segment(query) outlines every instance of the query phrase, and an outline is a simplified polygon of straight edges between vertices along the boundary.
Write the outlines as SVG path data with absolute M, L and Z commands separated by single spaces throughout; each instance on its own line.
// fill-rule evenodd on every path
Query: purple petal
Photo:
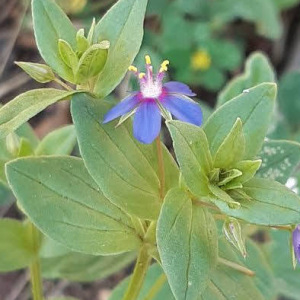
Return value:
M 297 226 L 293 232 L 293 244 L 294 252 L 296 257 L 300 264 L 300 225 L 297 225 Z
M 129 112 L 135 108 L 138 104 L 139 100 L 137 95 L 139 94 L 137 93 L 133 93 L 128 96 L 107 112 L 104 117 L 103 123 L 106 123 L 111 121 L 116 118 L 120 117 L 120 116 L 125 114 Z
M 199 126 L 202 124 L 203 117 L 201 109 L 199 105 L 195 102 L 191 100 L 191 101 L 179 96 L 180 95 L 168 95 L 163 98 L 161 102 L 164 107 L 176 118 L 182 121 L 193 124 Z
M 188 96 L 195 96 L 196 94 L 192 92 L 190 88 L 185 84 L 180 82 L 172 81 L 166 83 L 162 86 L 166 89 L 168 93 L 175 93 L 182 94 Z
M 151 144 L 154 140 L 159 134 L 161 127 L 161 116 L 160 111 L 155 101 L 146 101 L 140 105 L 137 110 L 134 117 L 133 124 L 133 133 L 135 138 L 140 142 L 146 144 Z

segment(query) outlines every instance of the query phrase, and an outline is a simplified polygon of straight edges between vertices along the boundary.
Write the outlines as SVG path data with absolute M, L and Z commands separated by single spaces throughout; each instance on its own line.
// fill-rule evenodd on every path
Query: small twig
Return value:
M 245 267 L 231 261 L 229 261 L 220 257 L 218 258 L 218 262 L 222 264 L 240 272 L 248 276 L 255 276 L 255 272 Z
M 280 225 L 276 226 L 268 226 L 275 229 L 290 231 L 292 230 L 291 226 L 287 225 Z
M 58 78 L 56 78 L 53 80 L 67 90 L 70 91 L 72 90 L 72 88 L 66 84 L 61 80 Z

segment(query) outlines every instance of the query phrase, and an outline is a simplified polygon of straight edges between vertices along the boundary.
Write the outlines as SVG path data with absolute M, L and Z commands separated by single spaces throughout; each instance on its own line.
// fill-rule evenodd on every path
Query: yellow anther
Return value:
M 141 79 L 145 76 L 145 73 L 140 73 L 139 76 L 140 80 Z
M 130 71 L 137 72 L 138 71 L 136 67 L 131 65 L 128 69 Z
M 164 60 L 166 61 L 163 61 L 161 65 L 159 73 L 160 72 L 166 72 L 168 70 L 168 66 L 170 62 L 168 60 Z
M 191 58 L 191 65 L 194 70 L 200 70 L 204 71 L 210 68 L 211 64 L 211 57 L 207 51 L 203 50 L 199 50 L 193 54 Z
M 147 65 L 151 65 L 151 59 L 149 55 L 147 55 L 146 54 L 145 59 Z

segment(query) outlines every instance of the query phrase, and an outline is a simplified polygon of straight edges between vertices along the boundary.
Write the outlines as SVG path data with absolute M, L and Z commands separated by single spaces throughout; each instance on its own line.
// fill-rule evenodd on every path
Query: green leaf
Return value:
M 242 172 L 242 175 L 237 178 L 236 180 L 241 183 L 247 182 L 249 180 L 254 176 L 261 165 L 261 160 L 256 160 L 252 161 L 248 160 L 238 162 L 234 167 Z
M 72 100 L 72 114 L 77 134 L 81 154 L 88 169 L 91 175 L 100 187 L 104 194 L 114 203 L 128 212 L 147 219 L 157 219 L 161 204 L 161 200 L 159 194 L 159 186 L 157 156 L 157 152 L 155 144 L 149 145 L 142 145 L 132 137 L 131 130 L 123 124 L 115 129 L 116 122 L 112 122 L 108 124 L 102 124 L 103 116 L 110 106 L 106 101 L 99 101 L 85 94 L 86 95 L 75 96 Z M 169 188 L 178 184 L 178 171 L 171 156 L 165 148 L 163 147 L 166 176 L 166 193 Z M 125 125 L 132 126 L 130 122 Z
M 299 117 L 300 111 L 300 95 L 299 97 L 300 89 L 300 71 L 295 71 L 286 74 L 282 76 L 279 83 L 278 98 L 279 107 L 286 120 L 290 126 L 293 130 L 297 130 L 300 125 Z
M 262 149 L 259 155 L 262 160 L 262 164 L 257 174 L 257 176 L 268 179 L 275 180 L 283 184 L 285 184 L 288 179 L 293 173 L 299 164 L 300 160 L 300 144 L 295 142 L 279 140 L 275 141 L 269 140 L 264 142 Z
M 66 40 L 74 50 L 76 46 L 76 31 L 69 19 L 57 4 L 51 0 L 33 0 L 32 5 L 33 23 L 36 42 L 41 55 L 47 64 L 60 76 L 66 80 L 72 81 L 73 77 L 72 70 L 64 63 L 59 54 L 58 43 L 59 39 Z
M 68 91 L 58 90 L 50 88 L 46 88 L 44 89 L 38 89 L 29 91 L 22 94 L 18 96 L 5 105 L 0 109 L 0 138 L 3 138 L 10 133 L 14 131 L 31 118 L 44 109 L 48 106 L 56 102 L 64 99 L 77 92 L 75 91 Z
M 28 266 L 31 263 L 35 256 L 35 254 L 31 240 L 31 236 L 30 229 L 28 225 L 19 221 L 11 219 L 0 219 L 0 272 L 6 272 L 24 268 Z
M 42 269 L 43 277 L 50 279 L 56 279 L 60 278 L 72 281 L 89 282 L 105 278 L 119 271 L 130 264 L 134 259 L 135 253 L 131 252 L 112 256 L 95 256 L 72 252 L 66 254 L 58 257 L 42 258 Z
M 241 190 L 248 195 L 249 199 L 239 198 L 235 192 L 233 191 L 228 194 L 235 200 L 241 203 L 241 207 L 238 209 L 230 209 L 224 202 L 218 201 L 213 202 L 226 214 L 246 221 L 250 223 L 269 226 L 292 224 L 299 223 L 300 221 L 300 198 L 289 189 L 277 182 L 265 179 L 254 178 L 243 184 L 244 188 Z
M 215 267 L 217 258 L 217 235 L 215 223 L 212 217 L 204 207 L 194 205 L 185 192 L 177 188 L 169 191 L 165 198 L 157 226 L 157 245 L 163 268 L 168 278 L 169 283 L 176 299 L 196 299 L 198 296 L 206 287 L 210 278 L 211 273 Z
M 247 60 L 244 73 L 236 77 L 230 81 L 220 93 L 217 100 L 217 106 L 220 106 L 226 102 L 232 99 L 240 94 L 244 91 L 261 83 L 266 82 L 275 82 L 275 72 L 267 56 L 260 52 L 255 52 L 249 56 Z
M 240 161 L 243 157 L 245 150 L 245 138 L 243 134 L 243 125 L 239 117 L 234 124 L 231 130 L 222 143 L 218 149 L 215 156 L 214 161 L 214 167 L 219 168 L 223 168 L 225 169 L 234 166 L 234 164 Z
M 50 157 L 30 158 L 18 159 L 7 164 L 6 170 L 9 183 L 13 191 L 25 212 L 42 232 L 71 249 L 89 254 L 100 255 L 115 254 L 135 249 L 139 247 L 141 241 L 133 229 L 130 217 L 104 197 L 100 190 L 89 175 L 81 159 L 67 157 Z
M 148 299 L 155 300 L 175 300 L 162 269 L 158 264 L 153 264 L 148 270 L 144 282 L 137 300 L 144 300 Z M 131 277 L 127 276 L 113 291 L 108 300 L 118 300 L 122 299 L 126 291 Z M 147 296 L 150 297 L 151 293 L 153 290 L 154 285 L 159 288 L 157 293 L 151 298 L 146 298 Z
M 239 209 L 240 207 L 240 203 L 236 201 L 225 191 L 221 189 L 221 188 L 214 184 L 209 184 L 208 186 L 213 196 L 227 204 L 229 208 L 234 209 Z M 218 206 L 218 203 L 217 204 Z
M 41 64 L 29 62 L 15 62 L 18 66 L 24 70 L 29 76 L 38 82 L 43 83 L 51 82 L 55 79 L 55 75 L 50 67 L 44 64 Z
M 69 125 L 64 127 L 57 129 L 51 132 L 46 136 L 43 139 L 38 146 L 35 152 L 37 156 L 44 155 L 67 155 L 71 153 L 76 143 L 76 134 L 75 130 L 74 125 Z
M 212 161 L 206 136 L 202 129 L 193 125 L 177 121 L 169 121 L 167 124 L 171 134 L 177 159 L 179 163 L 185 181 L 192 193 L 199 197 L 206 196 L 209 192 L 207 185 L 208 185 L 208 179 L 207 175 L 212 168 Z
M 76 82 L 81 84 L 86 82 L 92 77 L 96 76 L 101 72 L 105 65 L 107 59 L 107 55 L 109 46 L 109 41 L 102 41 L 101 43 L 93 45 L 86 50 L 81 57 L 78 64 L 75 75 Z
M 94 42 L 98 42 L 99 39 L 109 41 L 111 46 L 110 47 L 106 64 L 97 81 L 94 92 L 100 96 L 101 98 L 107 96 L 119 83 L 124 76 L 128 68 L 134 59 L 139 50 L 142 41 L 143 33 L 143 25 L 145 10 L 146 10 L 147 0 L 119 0 L 104 16 L 96 26 L 95 29 L 95 33 Z
M 274 106 L 274 101 L 276 97 L 276 85 L 272 83 L 263 83 L 241 94 L 232 100 L 218 108 L 210 117 L 204 125 L 204 131 L 207 137 L 212 155 L 216 153 L 221 144 L 230 131 L 234 123 L 239 116 L 243 124 L 243 131 L 245 138 L 245 152 L 244 159 L 251 159 L 256 156 L 262 145 L 270 122 Z
M 70 44 L 64 40 L 60 39 L 58 41 L 58 48 L 60 57 L 67 66 L 74 72 L 78 64 L 78 58 L 75 52 L 72 48 Z
M 290 244 L 290 237 L 291 233 L 287 231 L 281 230 L 271 230 L 270 233 L 270 242 L 264 246 L 263 251 L 264 249 L 267 254 L 273 270 L 276 277 L 276 286 L 280 294 L 289 297 L 299 300 L 300 298 L 300 289 L 299 282 L 300 272 L 300 268 L 298 267 L 295 269 L 293 268 L 291 255 L 289 250 Z

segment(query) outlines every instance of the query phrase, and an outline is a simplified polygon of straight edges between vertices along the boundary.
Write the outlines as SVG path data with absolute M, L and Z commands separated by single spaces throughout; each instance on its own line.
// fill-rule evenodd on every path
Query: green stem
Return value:
M 245 267 L 231 261 L 229 261 L 220 257 L 218 258 L 218 262 L 229 267 L 238 271 L 245 274 L 245 275 L 250 276 L 255 276 L 255 272 Z
M 61 80 L 58 78 L 56 78 L 53 80 L 67 90 L 70 91 L 72 90 L 72 88 L 66 84 Z
M 159 135 L 156 139 L 156 143 L 158 160 L 159 177 L 160 183 L 160 196 L 162 202 L 164 198 L 165 188 L 165 173 L 163 159 L 163 155 L 161 143 L 160 137 Z
M 31 232 L 32 238 L 33 248 L 35 252 L 35 258 L 29 267 L 30 271 L 30 276 L 33 299 L 34 300 L 43 300 L 43 291 L 41 274 L 40 265 L 39 255 L 40 239 L 40 233 L 36 228 L 31 222 Z
M 123 300 L 136 300 L 139 294 L 142 287 L 147 270 L 151 260 L 151 258 L 148 254 L 146 246 L 142 246 L 139 253 L 135 266 L 134 271 L 132 276 L 127 290 L 123 298 Z

